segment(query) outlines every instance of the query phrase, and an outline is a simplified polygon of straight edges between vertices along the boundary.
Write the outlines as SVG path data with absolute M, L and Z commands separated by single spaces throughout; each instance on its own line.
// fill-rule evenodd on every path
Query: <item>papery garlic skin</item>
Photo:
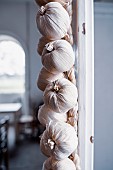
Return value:
M 76 170 L 76 168 L 73 162 L 68 158 L 66 158 L 62 160 L 58 161 L 56 160 L 52 157 L 48 158 L 43 164 L 43 166 L 42 170 L 70 170 L 68 169 L 72 170 Z
M 43 36 L 39 39 L 39 41 L 37 47 L 37 51 L 39 54 L 41 56 L 44 48 L 46 44 L 50 42 L 51 41 Z
M 64 9 L 60 3 L 56 2 L 51 2 L 49 3 L 48 3 L 44 6 L 41 7 L 37 14 L 36 19 L 37 26 L 41 34 L 47 38 L 47 39 L 52 40 L 57 40 L 62 38 L 66 35 L 68 30 L 70 26 L 70 20 L 68 12 Z
M 36 5 L 43 6 L 50 2 L 56 2 L 60 3 L 65 9 L 66 6 L 71 4 L 72 0 L 36 0 L 34 1 L 38 4 Z
M 81 164 L 80 166 L 81 162 L 80 164 L 80 159 L 79 155 L 75 152 L 74 151 L 71 155 L 73 161 L 76 167 L 76 170 L 81 170 Z
M 66 122 L 67 120 L 67 113 L 59 113 L 55 112 L 52 110 L 47 106 L 46 105 L 42 105 L 39 110 L 38 113 L 38 119 L 40 123 L 44 126 L 49 125 L 49 123 L 53 120 L 59 121 L 62 122 Z
M 55 81 L 64 77 L 64 74 L 62 73 L 57 74 L 53 74 L 49 72 L 43 67 L 40 71 L 39 76 L 38 74 L 37 84 L 38 88 L 42 91 L 44 91 L 47 85 L 51 82 Z
M 71 47 L 70 43 L 65 40 L 57 40 L 52 42 L 51 42 L 47 44 L 46 45 L 44 49 L 43 50 L 41 59 L 42 61 L 43 66 L 50 72 L 54 74 L 62 73 L 63 72 L 67 71 L 73 66 L 75 61 L 75 57 L 72 46 Z M 52 47 L 51 48 L 51 49 L 48 48 Z
M 48 84 L 45 90 L 43 95 L 44 103 L 49 107 L 56 112 L 66 112 L 70 109 L 76 106 L 77 104 L 78 94 L 77 87 L 75 85 L 65 78 L 61 78 L 63 79 L 60 79 L 54 82 Z
M 45 131 L 43 132 L 40 143 L 41 150 L 43 154 L 49 157 L 50 156 L 55 156 L 53 157 L 57 160 L 61 160 L 66 158 L 72 153 L 76 150 L 78 143 L 78 139 L 74 128 L 70 125 L 66 123 L 55 121 L 51 121 L 51 123 L 47 126 Z M 55 143 L 53 148 L 53 144 L 52 142 L 52 147 L 51 149 L 50 140 Z M 48 141 L 49 139 L 49 143 Z

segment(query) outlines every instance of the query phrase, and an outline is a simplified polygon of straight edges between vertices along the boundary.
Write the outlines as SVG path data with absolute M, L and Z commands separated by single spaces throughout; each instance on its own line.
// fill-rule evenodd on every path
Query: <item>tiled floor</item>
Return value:
M 39 141 L 38 139 L 27 136 L 19 135 L 19 139 L 17 143 L 14 141 L 16 141 L 15 134 L 15 128 L 10 126 L 8 133 L 8 137 L 9 155 L 9 170 L 42 170 L 42 166 L 45 159 L 47 159 L 41 152 L 40 150 Z
M 16 146 L 16 147 L 13 153 L 11 155 L 10 153 L 9 169 L 10 170 L 41 170 L 42 168 L 43 163 L 46 158 L 41 152 L 40 149 L 39 143 L 35 140 L 27 138 L 25 139 L 21 139 Z

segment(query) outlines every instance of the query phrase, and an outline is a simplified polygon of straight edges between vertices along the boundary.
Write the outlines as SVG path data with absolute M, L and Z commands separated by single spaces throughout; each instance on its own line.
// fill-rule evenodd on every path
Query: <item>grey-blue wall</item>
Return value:
M 95 166 L 94 170 L 113 170 L 113 4 L 102 3 L 100 3 L 95 4 L 95 162 Z

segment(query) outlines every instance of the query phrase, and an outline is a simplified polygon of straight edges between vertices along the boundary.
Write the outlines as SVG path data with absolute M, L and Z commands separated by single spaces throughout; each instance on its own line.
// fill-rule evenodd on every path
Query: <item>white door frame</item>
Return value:
M 78 3 L 78 75 L 79 103 L 79 151 L 81 162 L 81 169 L 84 170 L 93 170 L 93 153 L 94 147 L 92 141 L 93 143 L 93 138 L 90 138 L 94 136 L 94 19 L 93 0 L 79 0 Z

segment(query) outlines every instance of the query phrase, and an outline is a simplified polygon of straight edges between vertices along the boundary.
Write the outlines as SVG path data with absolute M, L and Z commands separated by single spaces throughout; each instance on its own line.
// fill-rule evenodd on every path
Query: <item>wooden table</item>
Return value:
M 16 134 L 16 141 L 18 137 L 18 131 L 17 120 L 18 122 L 17 118 L 20 113 L 20 112 L 22 105 L 21 103 L 3 103 L 1 104 L 0 105 L 0 114 L 3 113 L 7 114 L 8 116 L 8 113 L 12 113 L 14 116 L 14 123 Z

